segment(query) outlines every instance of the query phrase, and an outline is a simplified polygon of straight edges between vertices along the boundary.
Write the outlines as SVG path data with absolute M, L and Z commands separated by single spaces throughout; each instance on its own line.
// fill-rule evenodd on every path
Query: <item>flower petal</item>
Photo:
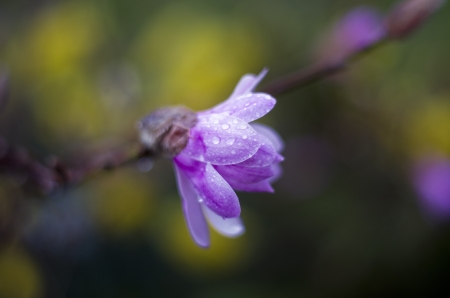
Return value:
M 191 131 L 191 138 L 187 147 L 182 151 L 190 157 L 203 162 L 208 162 L 215 165 L 220 165 L 235 164 L 248 159 L 255 154 L 261 145 L 259 136 L 254 129 L 244 121 L 240 119 L 222 114 L 199 114 L 198 118 L 199 122 Z
M 240 206 L 238 198 L 235 192 L 222 176 L 208 163 L 205 168 L 203 179 L 197 180 L 194 184 L 201 198 L 203 199 L 206 206 L 217 214 L 225 218 L 232 218 L 240 216 Z
M 208 226 L 203 213 L 201 209 L 201 205 L 198 201 L 198 194 L 194 188 L 191 182 L 187 177 L 181 168 L 175 162 L 175 166 L 174 166 L 176 174 L 179 192 L 182 198 L 182 204 L 185 218 L 191 235 L 195 242 L 200 246 L 207 248 L 210 244 L 210 240 Z
M 247 122 L 250 122 L 260 118 L 268 113 L 276 104 L 276 100 L 271 96 L 267 94 L 263 93 L 249 93 L 245 95 L 238 96 L 223 109 L 225 114 L 239 118 Z
M 239 96 L 244 95 L 248 93 L 253 91 L 254 89 L 265 76 L 268 71 L 267 67 L 260 72 L 258 76 L 251 74 L 244 75 L 240 80 L 234 90 L 230 97 L 225 101 L 221 103 L 209 110 L 204 111 L 210 113 L 221 113 L 227 110 L 234 100 Z
M 262 181 L 254 183 L 247 184 L 236 181 L 230 181 L 229 183 L 233 189 L 240 191 L 251 192 L 268 192 L 273 194 L 274 190 L 270 184 L 270 183 L 267 179 Z
M 275 162 L 281 162 L 284 158 L 276 152 L 273 145 L 268 139 L 261 135 L 258 135 L 258 139 L 260 140 L 261 145 L 257 152 L 253 156 L 237 165 L 248 167 L 264 167 L 270 165 Z
M 247 74 L 242 77 L 235 88 L 230 98 L 236 97 L 253 91 L 254 89 L 265 76 L 267 74 L 268 70 L 269 69 L 265 68 L 256 76 L 252 74 Z
M 240 216 L 240 207 L 237 195 L 225 179 L 215 170 L 211 164 L 196 161 L 190 158 L 185 154 L 179 154 L 174 160 L 178 167 L 180 167 L 192 183 L 200 198 L 201 198 L 200 202 L 203 202 L 206 206 L 217 214 L 225 218 L 232 218 Z
M 280 136 L 275 130 L 270 127 L 269 126 L 258 123 L 252 123 L 251 126 L 260 134 L 267 138 L 272 144 L 273 145 L 276 152 L 280 152 L 284 149 L 285 145 L 284 142 Z
M 242 221 L 240 217 L 232 218 L 227 218 L 225 219 L 215 213 L 203 204 L 202 207 L 203 211 L 208 221 L 215 230 L 219 233 L 223 235 L 231 238 L 240 236 L 245 232 L 245 228 Z
M 224 166 L 215 166 L 215 168 L 219 173 L 227 182 L 232 181 L 237 181 L 243 183 L 253 183 L 257 182 L 273 177 L 275 173 L 271 165 L 263 167 L 246 167 L 238 165 L 228 165 Z
M 281 165 L 278 163 L 276 163 L 271 165 L 274 175 L 267 180 L 271 183 L 272 183 L 279 179 L 283 172 Z

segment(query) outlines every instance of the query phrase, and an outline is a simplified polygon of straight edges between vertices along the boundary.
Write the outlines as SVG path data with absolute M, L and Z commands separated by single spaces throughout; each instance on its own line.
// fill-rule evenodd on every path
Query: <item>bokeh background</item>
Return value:
M 211 249 L 199 249 L 190 238 L 185 225 L 171 164 L 168 160 L 149 161 L 98 176 L 79 186 L 58 192 L 46 198 L 23 192 L 21 179 L 4 174 L 0 178 L 0 298 L 71 297 L 361 297 L 428 294 L 442 290 L 447 292 L 450 269 L 450 119 L 450 10 L 445 6 L 427 24 L 404 41 L 389 43 L 352 64 L 345 73 L 277 97 L 278 105 L 261 121 L 276 128 L 286 142 L 284 174 L 275 184 L 276 194 L 239 193 L 247 234 L 237 239 L 228 239 L 213 233 Z M 207 108 L 225 99 L 243 74 L 260 72 L 263 67 L 270 67 L 270 72 L 262 84 L 307 65 L 324 53 L 323 42 L 347 12 L 362 5 L 371 7 L 384 13 L 395 3 L 390 0 L 355 1 L 349 0 L 282 0 L 152 1 L 126 0 L 59 1 L 0 0 L 0 66 L 9 69 L 12 95 L 0 115 L 0 134 L 10 142 L 24 146 L 37 158 L 43 161 L 53 154 L 68 159 L 92 148 L 114 146 L 135 135 L 134 122 L 155 108 L 180 103 L 197 110 Z

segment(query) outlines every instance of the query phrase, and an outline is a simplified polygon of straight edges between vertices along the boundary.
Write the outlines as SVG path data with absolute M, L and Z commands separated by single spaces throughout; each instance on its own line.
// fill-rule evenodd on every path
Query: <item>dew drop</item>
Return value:
M 216 145 L 219 144 L 220 140 L 217 136 L 214 136 L 212 139 L 212 143 Z
M 243 139 L 247 139 L 247 135 L 243 135 L 242 137 Z
M 247 128 L 247 126 L 243 124 L 237 127 L 237 128 L 242 130 Z
M 221 128 L 225 130 L 229 129 L 230 126 L 227 124 L 222 124 Z
M 226 142 L 227 145 L 233 145 L 235 141 L 235 138 L 232 137 L 232 138 L 227 139 Z
M 235 118 L 232 122 L 235 124 L 239 123 L 238 122 Z
M 218 124 L 219 123 L 219 119 L 218 121 L 217 119 L 213 121 L 214 124 Z
M 150 171 L 153 167 L 154 164 L 152 159 L 150 158 L 143 158 L 139 159 L 137 164 L 138 166 L 138 170 L 142 172 L 146 172 Z
M 198 203 L 203 203 L 203 199 L 199 198 L 201 199 L 198 199 Z
M 249 106 L 249 103 L 246 103 L 245 105 L 246 107 Z

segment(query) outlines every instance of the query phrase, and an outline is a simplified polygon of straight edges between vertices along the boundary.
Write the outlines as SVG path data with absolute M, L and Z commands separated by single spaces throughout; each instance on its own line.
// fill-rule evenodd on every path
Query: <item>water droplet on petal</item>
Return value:
M 154 164 L 152 159 L 150 158 L 143 158 L 139 159 L 137 164 L 138 166 L 138 170 L 142 172 L 146 172 L 150 171 L 153 167 Z
M 216 136 L 215 135 L 212 139 L 212 143 L 216 145 L 219 144 L 220 140 L 221 139 Z
M 235 141 L 235 138 L 232 137 L 232 138 L 227 139 L 226 142 L 227 145 L 233 145 Z
M 243 139 L 247 139 L 247 135 L 243 135 L 242 137 Z
M 238 122 L 235 118 L 233 121 L 234 124 L 237 124 Z
M 199 198 L 198 201 L 199 203 L 203 203 L 203 199 Z
M 221 128 L 225 130 L 229 129 L 230 126 L 227 124 L 222 124 Z
M 236 128 L 241 129 L 242 129 L 242 130 L 247 128 L 247 125 L 243 124 L 242 124 Z

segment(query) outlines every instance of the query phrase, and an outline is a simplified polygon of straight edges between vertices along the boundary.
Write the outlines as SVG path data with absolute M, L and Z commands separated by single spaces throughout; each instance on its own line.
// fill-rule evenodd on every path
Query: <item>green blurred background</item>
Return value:
M 276 194 L 239 193 L 247 234 L 237 239 L 228 239 L 213 233 L 211 249 L 203 250 L 193 244 L 185 225 L 170 160 L 157 160 L 150 171 L 143 172 L 134 167 L 103 174 L 81 185 L 44 198 L 21 191 L 22 180 L 0 175 L 0 229 L 10 237 L 0 238 L 0 298 L 74 297 L 351 297 L 430 293 L 446 289 L 450 272 L 450 231 L 445 219 L 436 220 L 426 211 L 414 185 L 413 170 L 417 161 L 433 153 L 450 159 L 450 10 L 445 6 L 425 26 L 404 41 L 391 43 L 371 53 L 352 65 L 345 73 L 278 97 L 278 105 L 262 121 L 276 129 L 286 141 L 284 175 L 275 184 Z M 309 64 L 316 56 L 320 42 L 346 12 L 361 5 L 369 5 L 386 13 L 394 1 L 281 0 L 156 1 L 122 0 L 62 1 L 0 0 L 0 66 L 10 69 L 11 96 L 0 116 L 0 134 L 13 143 L 23 145 L 41 161 L 54 154 L 68 159 L 91 149 L 119 144 L 135 134 L 134 123 L 154 108 L 181 103 L 196 110 L 208 108 L 226 99 L 243 73 L 259 73 L 265 66 L 271 69 L 264 83 Z

